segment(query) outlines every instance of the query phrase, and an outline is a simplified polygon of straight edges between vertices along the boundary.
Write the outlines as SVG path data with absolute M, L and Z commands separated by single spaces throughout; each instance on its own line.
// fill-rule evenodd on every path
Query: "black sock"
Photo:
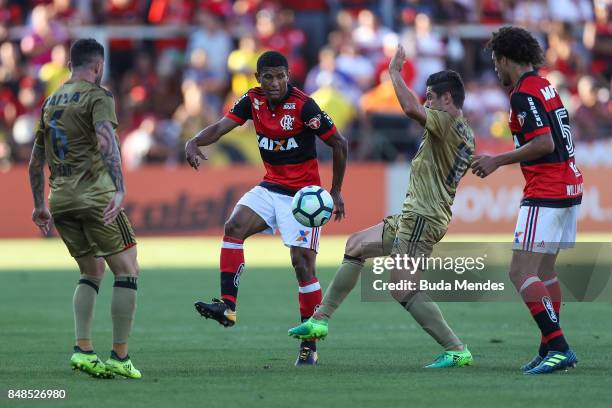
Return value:
M 313 351 L 316 351 L 317 348 L 315 340 L 303 340 L 300 345 L 300 348 L 307 347 Z
M 546 343 L 542 342 L 541 341 L 538 353 L 540 357 L 544 358 L 547 355 L 548 351 L 548 346 Z

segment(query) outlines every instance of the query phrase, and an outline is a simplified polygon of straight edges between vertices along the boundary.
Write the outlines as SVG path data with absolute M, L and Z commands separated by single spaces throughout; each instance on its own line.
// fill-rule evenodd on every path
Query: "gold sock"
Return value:
M 436 340 L 444 349 L 449 349 L 463 344 L 449 326 L 442 315 L 441 311 L 436 303 L 431 300 L 428 295 L 422 292 L 417 292 L 406 302 L 401 302 L 405 308 L 426 332 Z
M 356 258 L 346 256 L 338 269 L 331 283 L 327 289 L 321 304 L 315 313 L 315 316 L 320 317 L 330 318 L 346 297 L 354 287 L 359 279 L 360 273 L 363 267 L 363 261 Z
M 95 277 L 87 275 L 82 275 L 75 290 L 73 298 L 73 306 L 75 326 L 75 335 L 77 340 L 91 340 L 91 331 L 94 315 L 96 300 L 101 280 Z
M 137 292 L 136 277 L 128 276 L 119 276 L 115 278 L 112 298 L 111 311 L 113 326 L 113 343 L 127 343 L 133 322 L 136 308 L 136 298 Z

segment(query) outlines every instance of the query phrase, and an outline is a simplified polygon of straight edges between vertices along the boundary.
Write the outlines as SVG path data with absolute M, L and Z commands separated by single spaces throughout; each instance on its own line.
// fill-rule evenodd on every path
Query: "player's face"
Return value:
M 426 89 L 426 100 L 424 106 L 430 109 L 441 110 L 445 110 L 445 104 L 442 98 L 433 91 L 431 87 L 428 86 Z
M 256 73 L 256 77 L 268 100 L 273 103 L 278 102 L 286 95 L 289 78 L 289 73 L 285 67 L 268 67 L 262 69 L 262 72 Z
M 511 86 L 512 84 L 510 77 L 507 71 L 507 59 L 503 57 L 498 59 L 493 51 L 492 55 L 492 59 L 494 63 L 495 71 L 503 86 Z

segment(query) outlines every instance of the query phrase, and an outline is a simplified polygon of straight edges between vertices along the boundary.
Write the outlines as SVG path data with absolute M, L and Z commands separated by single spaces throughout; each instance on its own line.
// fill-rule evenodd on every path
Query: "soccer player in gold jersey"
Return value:
M 72 367 L 98 377 L 109 378 L 116 374 L 131 378 L 140 378 L 141 374 L 133 365 L 128 355 L 128 339 L 132 326 L 136 305 L 137 280 L 139 272 L 134 232 L 122 206 L 125 195 L 125 189 L 117 137 L 115 133 L 117 122 L 113 95 L 100 86 L 104 63 L 104 48 L 93 39 L 76 40 L 70 50 L 71 78 L 48 98 L 44 102 L 29 166 L 30 183 L 34 201 L 32 220 L 44 233 L 48 233 L 52 219 L 61 238 L 78 265 L 81 275 L 73 297 L 76 342 L 71 360 Z M 91 331 L 97 294 L 107 263 L 115 277 L 111 308 L 113 328 L 113 343 L 110 357 L 104 364 L 93 351 Z M 49 208 L 45 205 L 44 192 L 45 177 L 43 168 L 46 161 L 49 167 Z
M 288 331 L 290 336 L 301 338 L 324 338 L 328 332 L 328 320 L 355 285 L 362 269 L 365 259 L 388 255 L 429 256 L 435 244 L 443 238 L 451 219 L 451 207 L 459 181 L 469 168 L 475 146 L 473 133 L 462 114 L 462 107 L 465 95 L 463 83 L 458 73 L 448 70 L 432 74 L 427 81 L 425 106 L 421 105 L 414 93 L 407 87 L 400 74 L 405 60 L 405 50 L 400 46 L 389 66 L 389 70 L 397 97 L 406 115 L 415 120 L 425 128 L 420 147 L 412 162 L 409 187 L 401 214 L 386 217 L 381 223 L 354 234 L 347 241 L 343 262 L 327 290 L 320 306 L 311 319 Z M 413 317 L 445 350 L 427 368 L 442 368 L 472 364 L 473 358 L 468 349 L 449 327 L 437 305 L 423 291 L 396 291 L 390 293 Z M 411 275 L 411 271 L 391 270 L 391 281 L 398 282 Z M 422 271 L 413 271 L 417 280 Z

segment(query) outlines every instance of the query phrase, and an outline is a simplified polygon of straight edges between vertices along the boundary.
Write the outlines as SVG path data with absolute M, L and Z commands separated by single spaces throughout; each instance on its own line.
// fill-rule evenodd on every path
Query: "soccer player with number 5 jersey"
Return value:
M 526 181 L 514 235 L 513 254 L 510 270 L 510 278 L 526 304 L 541 332 L 541 340 L 538 354 L 528 363 L 521 367 L 526 374 L 545 374 L 575 366 L 579 360 L 569 346 L 560 325 L 561 289 L 554 267 L 559 250 L 573 246 L 576 238 L 577 215 L 583 192 L 583 177 L 576 165 L 574 157 L 574 148 L 568 114 L 557 92 L 545 78 L 539 76 L 536 70 L 544 61 L 542 49 L 535 38 L 526 30 L 516 27 L 504 27 L 493 34 L 488 46 L 491 51 L 496 71 L 503 85 L 512 88 L 510 95 L 511 110 L 509 124 L 516 146 L 516 150 L 495 156 L 478 155 L 472 165 L 473 173 L 484 178 L 501 166 L 519 163 Z

